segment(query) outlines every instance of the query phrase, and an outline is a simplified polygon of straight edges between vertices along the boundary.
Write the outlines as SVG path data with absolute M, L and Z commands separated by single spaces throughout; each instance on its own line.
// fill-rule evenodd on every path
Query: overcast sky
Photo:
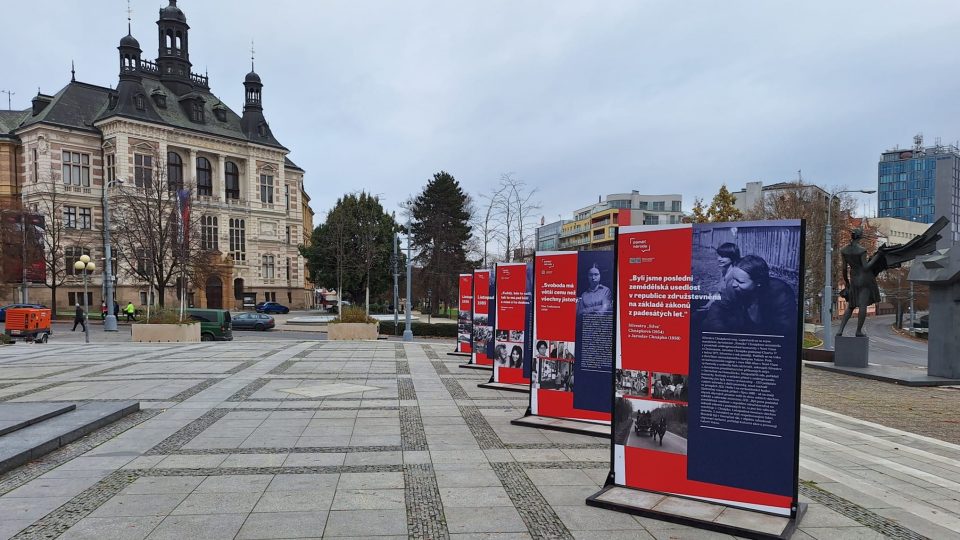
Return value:
M 242 79 L 249 69 L 250 39 L 256 39 L 256 69 L 263 79 L 265 114 L 279 140 L 291 149 L 290 157 L 307 171 L 306 186 L 319 220 L 343 192 L 365 189 L 381 196 L 388 211 L 419 190 L 434 172 L 446 169 L 476 198 L 508 171 L 538 190 L 548 222 L 596 200 L 598 196 L 636 189 L 646 194 L 681 193 L 687 211 L 696 196 L 710 199 L 723 181 L 734 191 L 753 179 L 771 183 L 795 178 L 801 168 L 804 180 L 828 187 L 876 188 L 877 161 L 883 149 L 911 145 L 913 135 L 922 131 L 928 143 L 960 140 L 960 56 L 956 52 L 960 4 L 954 0 L 898 2 L 881 0 L 807 1 L 478 0 L 411 1 L 180 0 L 190 26 L 190 53 L 195 72 L 209 71 L 212 90 L 238 113 L 242 111 Z M 117 84 L 117 43 L 126 32 L 126 1 L 68 1 L 49 2 L 4 1 L 4 54 L 0 56 L 0 89 L 14 90 L 14 108 L 26 108 L 37 89 L 53 94 L 69 81 L 70 60 L 75 60 L 78 80 L 106 86 Z M 133 31 L 150 59 L 157 55 L 156 20 L 163 0 L 133 0 Z M 875 212 L 875 198 L 864 199 L 860 210 Z

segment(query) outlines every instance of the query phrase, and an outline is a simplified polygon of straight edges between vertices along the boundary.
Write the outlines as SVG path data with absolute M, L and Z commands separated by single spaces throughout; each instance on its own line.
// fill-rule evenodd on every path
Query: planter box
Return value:
M 377 340 L 379 335 L 378 328 L 380 323 L 329 323 L 327 326 L 329 340 Z
M 131 325 L 132 337 L 132 342 L 160 342 L 189 343 L 200 342 L 200 323 L 193 324 L 135 324 Z
M 817 349 L 808 349 L 806 348 L 802 350 L 802 359 L 810 361 L 823 362 L 833 362 L 834 353 L 833 351 Z

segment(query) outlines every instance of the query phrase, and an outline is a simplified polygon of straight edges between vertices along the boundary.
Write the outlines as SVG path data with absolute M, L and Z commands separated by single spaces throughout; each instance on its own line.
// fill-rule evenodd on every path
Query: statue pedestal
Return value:
M 834 366 L 841 367 L 864 368 L 868 367 L 869 338 L 865 336 L 859 337 L 835 336 Z

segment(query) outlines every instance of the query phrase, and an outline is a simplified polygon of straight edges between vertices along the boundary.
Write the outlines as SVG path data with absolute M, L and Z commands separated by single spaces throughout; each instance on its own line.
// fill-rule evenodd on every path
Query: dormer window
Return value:
M 213 109 L 216 119 L 224 123 L 227 119 L 226 109 L 222 106 L 218 105 Z
M 141 111 L 145 110 L 144 96 L 141 94 L 137 94 L 134 98 L 134 104 L 136 109 Z
M 266 123 L 260 123 L 257 128 L 258 134 L 261 137 L 266 137 L 269 131 L 269 129 Z
M 194 100 L 191 106 L 191 112 L 192 120 L 197 123 L 204 123 L 204 110 L 203 103 L 198 100 Z
M 166 94 L 158 89 L 152 92 L 151 96 L 156 105 L 164 110 L 166 107 Z

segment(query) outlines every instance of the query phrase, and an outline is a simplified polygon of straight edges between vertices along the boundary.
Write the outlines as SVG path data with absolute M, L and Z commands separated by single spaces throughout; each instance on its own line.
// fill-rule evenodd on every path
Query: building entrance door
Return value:
M 222 298 L 222 282 L 218 276 L 210 276 L 207 281 L 205 290 L 206 294 L 207 309 L 222 309 L 223 305 Z

